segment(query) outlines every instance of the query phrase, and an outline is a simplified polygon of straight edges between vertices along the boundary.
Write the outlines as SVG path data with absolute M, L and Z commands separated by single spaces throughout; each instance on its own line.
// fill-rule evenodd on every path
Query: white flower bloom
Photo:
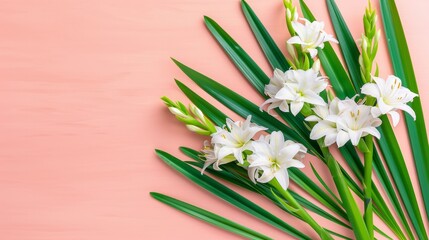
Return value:
M 372 135 L 377 138 L 380 138 L 380 134 L 376 128 L 382 124 L 381 120 L 372 116 L 371 111 L 371 107 L 366 105 L 359 104 L 355 104 L 353 108 L 349 109 L 341 114 L 337 122 L 338 133 L 336 141 L 338 146 L 339 147 L 343 146 L 346 142 L 350 140 L 354 146 L 357 146 L 361 137 L 367 136 L 368 134 Z
M 339 100 L 338 98 L 334 98 L 329 104 L 328 106 L 317 106 L 312 110 L 317 114 L 308 117 L 304 120 L 309 121 L 318 122 L 311 130 L 310 137 L 313 141 L 324 137 L 324 145 L 329 146 L 336 142 L 338 147 L 342 147 L 347 141 L 351 140 L 352 144 L 356 146 L 359 142 L 360 138 L 369 134 L 379 138 L 380 134 L 376 128 L 381 124 L 381 120 L 372 116 L 370 112 L 371 111 L 371 107 L 364 105 L 358 104 L 352 99 Z
M 270 181 L 275 177 L 285 191 L 289 185 L 289 180 L 288 167 L 304 168 L 304 164 L 300 161 L 304 156 L 307 150 L 302 145 L 289 140 L 284 142 L 284 135 L 279 131 L 277 132 L 272 132 L 270 136 L 262 137 L 257 141 L 253 141 L 253 154 L 248 157 L 248 160 L 250 164 L 248 168 L 248 173 L 251 180 L 255 183 L 257 182 L 266 183 Z
M 395 110 L 402 110 L 406 112 L 412 116 L 415 120 L 416 116 L 414 110 L 406 104 L 412 101 L 418 95 L 412 92 L 407 88 L 403 87 L 400 79 L 396 77 L 391 75 L 385 80 L 377 77 L 373 77 L 374 83 L 368 83 L 364 85 L 361 89 L 362 93 L 373 97 L 377 99 L 377 106 L 371 109 L 371 111 L 374 117 L 378 117 L 382 114 L 388 114 L 392 117 L 393 125 L 395 126 L 398 124 L 400 117 L 399 113 Z
M 261 131 L 267 130 L 265 128 L 257 125 L 250 122 L 251 120 L 250 114 L 244 122 L 238 121 L 234 122 L 230 119 L 226 119 L 226 128 L 216 127 L 216 132 L 212 136 L 212 144 L 218 145 L 219 149 L 218 148 L 217 156 L 218 160 L 224 159 L 227 156 L 232 154 L 239 163 L 243 164 L 244 161 L 243 156 L 243 152 L 247 150 L 252 151 L 252 146 L 251 141 L 255 134 Z
M 280 100 L 285 100 L 290 103 L 290 109 L 293 115 L 297 115 L 301 110 L 305 102 L 315 105 L 325 105 L 323 98 L 319 96 L 319 93 L 323 91 L 327 86 L 328 84 L 325 77 L 318 76 L 318 72 L 317 72 L 312 69 L 305 70 L 289 70 L 285 72 L 286 82 L 284 87 L 280 89 L 274 97 L 275 99 Z
M 331 35 L 327 34 L 324 30 L 324 23 L 316 21 L 311 22 L 306 19 L 302 19 L 305 21 L 305 25 L 296 21 L 292 22 L 292 26 L 294 29 L 297 35 L 290 38 L 286 43 L 293 44 L 300 44 L 302 48 L 303 52 L 309 52 L 313 59 L 317 54 L 317 48 L 324 48 L 324 42 L 330 41 L 335 43 L 339 42 Z
M 260 107 L 261 111 L 265 105 L 270 104 L 270 105 L 267 110 L 269 112 L 273 109 L 278 107 L 281 111 L 285 112 L 289 112 L 289 106 L 286 100 L 280 99 L 276 99 L 275 97 L 278 92 L 283 88 L 287 81 L 287 78 L 285 73 L 278 69 L 275 69 L 274 74 L 274 76 L 270 79 L 270 83 L 269 84 L 265 86 L 265 94 L 270 97 L 270 98 L 263 103 Z
M 205 157 L 205 162 L 201 173 L 203 174 L 206 168 L 213 164 L 213 168 L 218 171 L 221 171 L 220 166 L 220 165 L 229 163 L 233 161 L 235 161 L 235 157 L 232 155 L 228 155 L 221 158 L 219 158 L 219 155 L 220 145 L 212 144 L 208 142 L 210 141 L 205 141 L 203 150 L 202 151 L 204 159 Z
M 338 98 L 334 98 L 328 105 L 320 106 L 316 106 L 313 110 L 316 115 L 309 116 L 304 120 L 312 122 L 318 122 L 312 129 L 310 135 L 310 139 L 315 140 L 319 139 L 324 137 L 324 142 L 325 146 L 329 146 L 336 142 L 337 135 L 338 133 L 336 123 L 339 116 L 343 109 L 340 109 L 343 104 L 341 102 Z

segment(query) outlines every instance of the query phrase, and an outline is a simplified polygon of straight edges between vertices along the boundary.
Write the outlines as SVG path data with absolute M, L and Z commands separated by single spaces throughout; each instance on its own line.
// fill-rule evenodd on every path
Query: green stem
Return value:
M 297 201 L 289 192 L 289 191 L 283 189 L 276 179 L 275 179 L 271 181 L 270 180 L 270 184 L 281 193 L 282 196 L 287 200 L 289 205 L 294 209 L 296 210 L 294 213 L 300 216 L 303 221 L 304 221 L 312 227 L 317 233 L 321 238 L 323 240 L 333 240 L 333 239 L 324 228 L 319 225 L 308 213 Z
M 365 137 L 366 144 L 368 151 L 364 153 L 364 185 L 363 183 L 364 191 L 364 218 L 367 229 L 371 239 L 374 239 L 373 224 L 373 216 L 372 193 L 372 175 L 373 163 L 372 165 L 373 159 L 373 147 L 374 147 L 372 134 Z
M 324 147 L 321 142 L 321 148 L 325 158 L 327 162 L 328 168 L 332 176 L 337 189 L 340 196 L 348 217 L 356 238 L 357 239 L 363 239 L 365 240 L 370 239 L 367 228 L 361 214 L 356 202 L 352 195 L 344 176 L 341 171 L 340 167 L 338 163 L 334 158 L 327 147 Z

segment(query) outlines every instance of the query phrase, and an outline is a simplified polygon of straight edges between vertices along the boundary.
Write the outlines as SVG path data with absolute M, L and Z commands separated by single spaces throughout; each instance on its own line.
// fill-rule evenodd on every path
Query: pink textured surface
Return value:
M 242 15 L 238 0 L 174 0 L 166 1 L 144 0 L 101 1 L 91 0 L 35 1 L 7 0 L 1 2 L 0 27 L 2 34 L 0 41 L 0 135 L 0 239 L 16 240 L 117 239 L 240 239 L 235 236 L 184 215 L 150 198 L 148 192 L 156 191 L 170 195 L 216 212 L 278 239 L 284 237 L 281 232 L 243 213 L 200 189 L 162 163 L 154 154 L 154 149 L 159 148 L 176 154 L 180 145 L 200 148 L 203 138 L 190 133 L 167 112 L 159 98 L 164 95 L 187 102 L 174 83 L 173 76 L 198 90 L 169 60 L 171 55 L 243 94 L 259 104 L 261 100 L 231 63 L 204 27 L 202 16 L 209 15 L 219 22 L 263 68 L 267 73 L 271 72 Z M 407 5 L 407 1 L 397 1 L 408 39 L 425 110 L 429 107 L 427 58 L 428 54 L 426 24 L 429 2 L 420 0 Z M 281 0 L 259 1 L 248 1 L 281 46 L 287 38 Z M 362 33 L 361 19 L 366 1 L 337 0 L 356 38 Z M 308 227 L 280 211 L 258 196 L 243 192 L 244 194 L 304 232 L 314 235 Z M 414 182 L 416 178 L 404 127 L 403 122 L 396 130 Z M 308 3 L 319 19 L 328 20 L 324 1 L 309 0 Z M 378 59 L 382 77 L 392 72 L 387 61 L 387 51 L 383 43 Z M 309 156 L 304 162 L 309 166 L 310 160 L 327 176 L 326 168 Z M 340 232 L 348 233 L 345 229 L 332 227 Z M 426 120 L 429 121 L 429 111 L 425 111 Z M 308 167 L 304 170 L 313 177 Z

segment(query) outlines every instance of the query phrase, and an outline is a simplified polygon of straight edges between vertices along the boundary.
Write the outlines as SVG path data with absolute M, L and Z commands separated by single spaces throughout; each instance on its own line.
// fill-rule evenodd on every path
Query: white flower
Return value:
M 348 109 L 342 113 L 338 119 L 337 123 L 338 133 L 336 141 L 338 146 L 339 147 L 343 146 L 346 142 L 350 140 L 354 146 L 357 146 L 361 137 L 363 137 L 369 134 L 377 138 L 380 138 L 380 134 L 376 128 L 382 124 L 381 120 L 372 116 L 371 111 L 371 107 L 366 105 L 359 104 L 355 104 L 353 108 Z
M 315 105 L 325 105 L 323 98 L 319 96 L 319 93 L 323 91 L 327 86 L 328 84 L 325 77 L 318 76 L 318 72 L 312 69 L 305 70 L 289 70 L 285 72 L 286 82 L 283 88 L 278 91 L 274 98 L 278 100 L 285 100 L 290 103 L 290 109 L 293 115 L 297 115 L 301 110 L 305 102 Z
M 338 147 L 342 147 L 347 141 L 351 140 L 352 144 L 356 146 L 359 142 L 360 138 L 369 134 L 379 138 L 380 134 L 376 128 L 381 124 L 381 120 L 372 116 L 370 112 L 371 111 L 371 107 L 364 105 L 358 104 L 352 99 L 339 100 L 338 98 L 334 98 L 329 104 L 328 106 L 317 106 L 312 110 L 317 114 L 308 117 L 304 120 L 318 122 L 311 130 L 310 137 L 313 141 L 324 137 L 324 145 L 329 146 L 336 142 Z
M 305 21 L 305 25 L 296 21 L 292 22 L 292 25 L 297 35 L 290 38 L 286 43 L 295 44 L 300 44 L 302 48 L 303 52 L 308 52 L 313 59 L 317 54 L 317 48 L 324 48 L 324 42 L 331 41 L 337 43 L 339 42 L 331 35 L 327 34 L 324 30 L 324 23 L 316 21 L 312 22 L 305 19 L 302 19 Z
M 213 164 L 213 168 L 218 171 L 221 171 L 220 166 L 219 168 L 220 165 L 229 163 L 236 160 L 234 156 L 232 155 L 228 155 L 221 158 L 219 158 L 219 155 L 220 145 L 212 144 L 208 142 L 210 141 L 205 141 L 203 150 L 202 151 L 204 159 L 205 157 L 205 162 L 201 173 L 203 174 L 206 168 Z
M 304 168 L 304 164 L 300 161 L 304 156 L 307 150 L 302 145 L 289 140 L 285 141 L 282 133 L 280 131 L 276 132 L 272 132 L 270 136 L 262 137 L 257 141 L 253 141 L 253 154 L 248 157 L 248 160 L 250 164 L 248 168 L 248 173 L 251 180 L 255 183 L 257 182 L 266 183 L 270 181 L 274 178 L 278 181 L 282 188 L 286 190 L 289 185 L 289 180 L 288 167 Z
M 267 130 L 265 128 L 257 125 L 250 122 L 251 120 L 251 116 L 250 114 L 244 122 L 238 121 L 234 122 L 230 119 L 226 119 L 226 128 L 216 127 L 216 132 L 212 135 L 212 139 L 211 143 L 219 147 L 217 154 L 218 161 L 232 154 L 239 163 L 242 164 L 244 163 L 243 152 L 247 150 L 252 151 L 252 146 L 251 141 L 255 134 L 261 131 Z
M 412 116 L 415 120 L 416 116 L 414 110 L 406 104 L 412 101 L 418 95 L 412 92 L 408 88 L 402 87 L 400 79 L 396 77 L 391 75 L 385 80 L 377 77 L 373 77 L 374 83 L 368 83 L 364 85 L 361 89 L 362 93 L 373 97 L 377 99 L 377 106 L 371 109 L 371 111 L 374 117 L 378 117 L 382 114 L 388 114 L 392 117 L 393 125 L 395 126 L 398 124 L 400 117 L 399 113 L 395 110 L 402 110 L 406 112 Z
M 310 135 L 310 139 L 315 140 L 319 139 L 324 137 L 324 142 L 325 146 L 329 146 L 336 142 L 336 139 L 338 134 L 336 122 L 340 114 L 346 107 L 338 98 L 334 98 L 328 105 L 314 107 L 313 110 L 316 115 L 309 116 L 304 120 L 312 122 L 318 122 L 312 129 Z
M 276 99 L 275 97 L 278 92 L 283 88 L 287 81 L 287 78 L 285 73 L 278 69 L 275 69 L 274 74 L 274 76 L 270 79 L 270 83 L 269 84 L 265 86 L 265 94 L 270 97 L 270 98 L 263 103 L 260 108 L 261 110 L 265 105 L 270 104 L 270 105 L 267 110 L 269 112 L 273 109 L 278 107 L 281 111 L 285 112 L 289 112 L 289 106 L 287 101 L 282 99 Z

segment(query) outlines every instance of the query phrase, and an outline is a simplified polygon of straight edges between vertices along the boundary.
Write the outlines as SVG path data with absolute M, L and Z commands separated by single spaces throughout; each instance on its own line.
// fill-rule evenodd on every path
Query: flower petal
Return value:
M 289 185 L 289 176 L 287 171 L 286 169 L 282 171 L 278 171 L 275 175 L 275 177 L 279 183 L 281 187 L 285 190 L 287 190 Z
M 375 83 L 367 83 L 361 87 L 361 93 L 377 98 L 381 97 L 380 96 L 380 92 L 379 89 Z

